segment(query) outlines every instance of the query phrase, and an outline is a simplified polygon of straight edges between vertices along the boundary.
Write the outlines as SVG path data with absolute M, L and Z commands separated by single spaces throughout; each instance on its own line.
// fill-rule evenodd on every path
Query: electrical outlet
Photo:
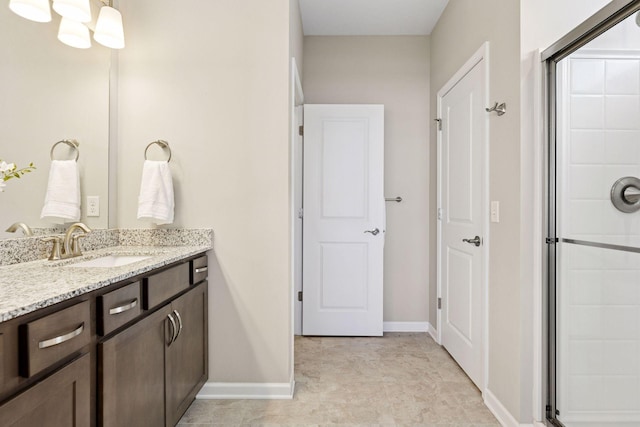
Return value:
M 99 196 L 88 196 L 87 199 L 87 216 L 90 217 L 100 217 Z
M 499 201 L 491 201 L 490 216 L 491 222 L 495 223 L 499 223 L 499 213 L 500 209 L 499 205 Z

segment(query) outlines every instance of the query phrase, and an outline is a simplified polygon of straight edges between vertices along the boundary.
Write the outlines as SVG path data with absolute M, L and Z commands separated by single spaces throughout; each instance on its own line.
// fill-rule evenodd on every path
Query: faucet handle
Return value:
M 86 237 L 87 235 L 86 233 L 82 233 L 80 234 L 76 234 L 72 236 L 72 240 L 70 250 L 71 248 L 72 256 L 74 257 L 83 255 L 82 254 L 79 240 L 82 238 Z
M 62 236 L 51 236 L 43 239 L 43 241 L 48 242 L 50 241 L 53 242 L 50 255 L 48 259 L 50 261 L 54 260 L 58 260 L 62 259 L 61 249 L 62 243 Z

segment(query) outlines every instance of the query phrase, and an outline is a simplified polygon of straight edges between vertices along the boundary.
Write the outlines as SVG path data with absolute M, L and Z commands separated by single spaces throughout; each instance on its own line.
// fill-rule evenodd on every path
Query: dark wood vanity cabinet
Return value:
M 152 427 L 176 425 L 208 377 L 207 354 L 207 297 L 206 262 L 206 254 L 146 274 L 0 324 L 0 426 L 42 427 L 147 426 Z
M 153 313 L 98 343 L 98 379 L 99 425 L 106 427 L 133 426 L 142 427 L 175 426 L 189 406 L 208 377 L 207 342 L 207 285 L 206 276 L 194 275 L 192 271 L 206 269 L 206 257 L 204 256 L 142 278 L 142 299 L 144 309 Z M 133 301 L 131 293 L 124 301 Z
M 154 313 L 98 345 L 99 373 L 99 396 L 101 425 L 105 427 L 132 426 L 141 427 L 175 426 L 191 403 L 207 378 L 207 330 L 206 326 L 207 310 L 207 281 L 197 285 L 183 295 L 164 306 Z

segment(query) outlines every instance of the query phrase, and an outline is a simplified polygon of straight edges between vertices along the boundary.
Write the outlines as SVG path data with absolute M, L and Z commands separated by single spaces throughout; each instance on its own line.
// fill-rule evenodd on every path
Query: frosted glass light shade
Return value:
M 75 48 L 86 49 L 92 46 L 88 27 L 81 23 L 63 17 L 61 20 L 58 35 L 58 39 L 65 44 Z
M 124 34 L 122 21 L 122 17 L 119 11 L 109 6 L 103 6 L 100 11 L 94 34 L 94 40 L 107 47 L 115 49 L 120 49 L 124 48 Z
M 10 0 L 9 7 L 12 11 L 23 18 L 37 22 L 51 22 L 51 14 L 49 4 L 49 0 Z
M 54 0 L 53 4 L 53 8 L 60 16 L 79 22 L 87 23 L 91 21 L 91 13 L 89 0 Z

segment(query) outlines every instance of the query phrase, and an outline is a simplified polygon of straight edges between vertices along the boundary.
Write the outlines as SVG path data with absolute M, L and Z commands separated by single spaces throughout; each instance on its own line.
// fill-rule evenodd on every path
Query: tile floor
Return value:
M 389 333 L 377 338 L 295 337 L 295 394 L 293 400 L 196 400 L 181 420 L 179 427 L 236 426 L 425 426 L 471 427 L 500 426 L 496 420 L 484 405 L 479 391 L 449 355 L 425 333 Z

